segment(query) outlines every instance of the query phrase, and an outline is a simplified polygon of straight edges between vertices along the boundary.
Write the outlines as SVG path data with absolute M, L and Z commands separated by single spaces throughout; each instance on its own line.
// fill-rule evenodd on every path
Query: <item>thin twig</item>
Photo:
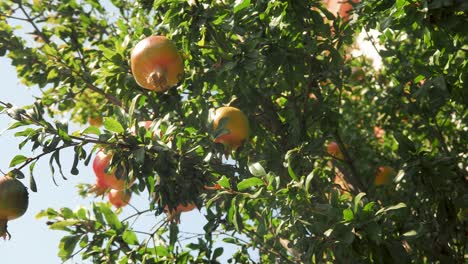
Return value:
M 25 20 L 27 21 L 33 26 L 37 34 L 40 35 L 43 40 L 48 44 L 50 44 L 50 41 L 48 37 L 39 29 L 34 21 L 29 15 L 24 8 L 21 1 L 19 1 L 19 7 L 27 19 Z

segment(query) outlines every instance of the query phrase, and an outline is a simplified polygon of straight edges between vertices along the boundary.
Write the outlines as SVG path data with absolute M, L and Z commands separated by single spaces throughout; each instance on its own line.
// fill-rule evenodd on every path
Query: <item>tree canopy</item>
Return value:
M 41 89 L 33 105 L 15 106 L 0 99 L 2 113 L 10 116 L 20 150 L 12 156 L 8 175 L 15 177 L 37 192 L 33 167 L 38 162 L 50 162 L 51 175 L 79 175 L 78 164 L 92 165 L 99 150 L 111 154 L 104 173 L 115 172 L 118 179 L 125 179 L 126 192 L 136 195 L 147 195 L 147 204 L 137 206 L 135 214 L 127 218 L 119 217 L 123 209 L 114 209 L 109 203 L 96 201 L 87 208 L 48 208 L 39 213 L 53 229 L 67 232 L 58 246 L 58 254 L 64 261 L 74 256 L 97 263 L 217 263 L 223 252 L 217 234 L 223 234 L 222 240 L 237 247 L 238 251 L 227 258 L 234 263 L 461 263 L 466 262 L 468 222 L 467 154 L 468 50 L 468 1 L 440 0 L 352 1 L 349 16 L 334 12 L 324 1 L 176 0 L 103 1 L 91 0 L 1 0 L 0 5 L 0 55 L 9 58 L 23 84 Z M 142 40 L 153 35 L 164 36 L 171 41 L 183 60 L 183 74 L 177 75 L 178 83 L 158 92 L 142 88 L 133 78 L 140 68 L 133 69 L 131 63 L 132 49 Z M 190 204 L 202 209 L 207 222 L 204 231 L 185 247 L 179 245 L 178 213 Z M 214 122 L 215 110 L 224 106 L 235 107 L 245 114 L 248 122 L 248 138 L 237 145 L 219 137 L 235 134 L 241 123 L 232 116 Z M 356 55 L 356 37 L 365 35 L 382 58 L 382 67 L 374 67 L 372 59 Z M 134 230 L 133 224 L 142 213 L 151 213 L 159 222 L 153 230 Z M 96 186 L 81 184 L 76 195 L 93 195 Z M 60 159 L 63 149 L 74 149 L 74 160 L 68 163 Z M 37 156 L 27 157 L 20 153 L 23 148 L 34 150 Z M 18 21 L 28 30 L 28 34 L 19 33 Z M 102 128 L 88 121 L 102 119 Z M 80 126 L 80 130 L 70 130 L 71 122 Z M 378 37 L 370 37 L 371 29 L 379 32 Z

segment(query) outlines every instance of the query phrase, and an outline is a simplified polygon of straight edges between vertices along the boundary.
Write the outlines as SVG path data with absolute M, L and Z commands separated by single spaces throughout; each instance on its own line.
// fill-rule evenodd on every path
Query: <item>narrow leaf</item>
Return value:
M 37 192 L 37 187 L 35 179 L 31 174 L 30 181 L 30 187 L 31 191 L 36 192 Z
M 262 185 L 265 183 L 260 179 L 255 177 L 253 177 L 244 180 L 237 184 L 237 187 L 239 191 L 241 191 L 247 189 L 251 187 Z
M 250 0 L 236 0 L 235 4 L 234 5 L 234 13 L 236 13 L 244 9 L 250 5 Z
M 10 167 L 13 167 L 24 162 L 28 159 L 26 156 L 21 155 L 17 155 L 11 160 L 10 165 Z

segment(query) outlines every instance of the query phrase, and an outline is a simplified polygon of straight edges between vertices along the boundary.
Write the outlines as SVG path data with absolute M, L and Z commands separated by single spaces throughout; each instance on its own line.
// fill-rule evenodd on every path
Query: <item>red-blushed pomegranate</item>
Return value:
M 344 159 L 344 157 L 340 148 L 337 142 L 333 141 L 327 145 L 327 153 L 335 158 L 342 160 Z
M 107 186 L 112 189 L 117 190 L 123 190 L 127 187 L 132 185 L 133 181 L 131 182 L 126 181 L 127 179 L 126 175 L 120 179 L 115 175 L 116 168 L 112 172 L 106 173 L 106 169 L 109 165 L 112 158 L 112 153 L 104 153 L 101 149 L 97 153 L 95 158 L 93 162 L 93 169 L 98 181 L 99 181 L 102 186 Z
M 23 215 L 26 211 L 28 207 L 28 192 L 25 186 L 21 182 L 16 179 L 9 176 L 5 176 L 0 179 L 0 236 L 4 238 L 8 237 L 11 238 L 11 236 L 7 229 L 7 221 L 15 219 Z
M 223 144 L 228 151 L 235 150 L 248 138 L 249 134 L 249 125 L 248 120 L 246 116 L 240 109 L 233 107 L 228 106 L 216 109 L 215 114 L 213 118 L 213 129 L 216 134 L 220 131 L 224 133 L 215 136 L 214 142 Z
M 117 208 L 120 208 L 126 206 L 129 202 L 131 198 L 131 192 L 127 190 L 120 191 L 114 190 L 110 190 L 108 194 L 108 198 L 110 203 Z
M 165 214 L 166 212 L 167 220 L 170 222 L 174 222 L 178 224 L 180 223 L 180 216 L 182 212 L 186 212 L 191 211 L 196 208 L 196 205 L 193 203 L 189 203 L 185 205 L 183 204 L 179 204 L 175 209 L 169 210 L 168 206 L 166 205 L 164 209 Z
M 151 90 L 162 92 L 177 84 L 183 77 L 184 67 L 182 58 L 173 42 L 163 36 L 150 36 L 140 41 L 134 48 L 131 53 L 131 67 L 132 73 L 137 83 L 142 87 Z

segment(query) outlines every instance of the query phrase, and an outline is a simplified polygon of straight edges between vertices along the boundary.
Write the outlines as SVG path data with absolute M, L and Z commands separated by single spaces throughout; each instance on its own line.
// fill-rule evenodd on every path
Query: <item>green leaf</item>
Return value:
M 76 147 L 75 146 L 74 158 L 71 171 L 70 171 L 72 175 L 78 175 L 79 173 L 79 171 L 77 167 L 79 161 L 79 157 L 81 149 Z
M 90 126 L 88 127 L 81 132 L 81 134 L 91 134 L 98 135 L 98 137 L 101 133 L 101 130 L 98 128 L 94 126 Z
M 250 0 L 236 0 L 234 6 L 234 13 L 236 13 L 244 9 L 250 5 Z
M 60 209 L 60 212 L 64 219 L 74 218 L 75 216 L 72 210 L 69 208 L 68 208 L 65 207 Z
M 370 202 L 366 204 L 363 209 L 363 212 L 367 212 L 367 213 L 371 212 L 374 206 L 375 206 L 375 202 Z
M 116 230 L 120 230 L 121 229 L 123 225 L 122 224 L 119 220 L 116 214 L 110 209 L 106 203 L 101 203 L 100 208 L 100 210 L 104 216 L 109 226 Z
M 59 172 L 63 179 L 66 180 L 68 179 L 65 177 L 63 173 L 61 164 L 60 159 L 60 150 L 57 150 L 51 155 L 52 159 L 53 157 L 56 163 L 59 168 Z
M 215 260 L 223 254 L 224 250 L 223 248 L 219 247 L 220 248 L 216 248 L 213 253 L 212 258 L 213 262 Z
M 238 232 L 241 232 L 243 229 L 243 225 L 242 218 L 240 213 L 242 206 L 241 201 L 243 200 L 240 200 L 239 204 L 236 204 L 237 198 L 236 196 L 234 199 L 232 199 L 228 214 L 228 218 Z
M 217 182 L 219 185 L 225 189 L 229 189 L 231 188 L 229 180 L 226 176 L 222 176 Z
M 169 256 L 169 252 L 165 246 L 156 246 L 155 249 L 155 254 L 158 256 Z
M 401 202 L 396 205 L 391 206 L 382 208 L 376 212 L 376 215 L 378 215 L 388 211 L 395 210 L 396 210 L 407 207 L 406 204 Z
M 11 160 L 10 165 L 10 167 L 13 167 L 24 162 L 29 159 L 25 156 L 21 155 L 17 155 Z
M 66 236 L 61 239 L 59 245 L 59 251 L 58 256 L 64 261 L 66 260 L 72 255 L 77 243 L 80 239 L 80 235 L 76 235 L 72 236 Z
M 94 203 L 93 204 L 92 209 L 97 222 L 105 224 L 103 223 L 105 223 L 102 212 L 101 211 L 101 207 L 103 203 L 98 203 L 100 204 Z
M 87 210 L 84 208 L 79 208 L 76 213 L 76 215 L 79 219 L 84 220 L 88 220 Z
M 23 174 L 21 170 L 15 168 L 15 170 L 14 168 L 11 172 L 16 179 L 24 179 L 25 177 L 25 175 Z
M 71 142 L 71 139 L 69 135 L 68 135 L 66 131 L 61 128 L 58 128 L 58 136 L 65 142 Z
M 288 172 L 290 176 L 293 180 L 298 180 L 298 178 L 291 165 L 289 163 L 288 165 Z
M 417 236 L 418 234 L 416 230 L 411 230 L 407 232 L 406 232 L 403 234 L 401 235 L 407 237 Z
M 134 113 L 137 103 L 139 100 L 141 96 L 141 94 L 136 95 L 133 99 L 132 98 L 131 104 L 129 108 L 129 118 L 133 118 Z
M 30 179 L 30 187 L 31 191 L 36 192 L 37 192 L 37 185 L 34 177 L 32 173 L 32 172 L 31 170 Z
M 125 230 L 123 233 L 122 238 L 124 241 L 125 242 L 130 245 L 138 245 L 138 239 L 136 235 L 133 231 L 129 230 Z
M 106 129 L 112 132 L 119 133 L 123 133 L 124 131 L 124 129 L 122 125 L 116 120 L 112 118 L 105 118 L 103 123 L 105 128 Z
M 248 166 L 249 170 L 251 174 L 257 177 L 261 177 L 266 175 L 266 172 L 262 165 L 258 162 L 254 163 L 253 163 Z
M 354 205 L 353 210 L 356 214 L 358 211 L 358 207 L 361 200 L 366 194 L 367 193 L 359 193 L 354 199 Z
M 348 222 L 353 220 L 354 219 L 354 215 L 353 211 L 349 208 L 343 211 L 343 219 Z
M 312 180 L 313 179 L 315 175 L 315 171 L 313 171 L 309 173 L 306 178 L 304 188 L 305 186 L 305 190 L 310 193 L 310 191 L 309 191 Z
M 129 256 L 124 255 L 118 262 L 118 264 L 126 264 L 130 263 L 128 257 Z
M 42 218 L 43 217 L 47 217 L 48 219 L 52 219 L 57 217 L 60 214 L 57 211 L 52 208 L 48 208 L 47 210 L 43 210 L 36 215 L 36 219 Z
M 48 227 L 52 230 L 61 230 L 66 231 L 71 230 L 67 227 L 73 226 L 78 223 L 80 222 L 80 221 L 72 219 L 68 219 L 70 220 L 59 221 L 52 224 Z
M 251 177 L 253 178 L 249 178 L 242 181 L 237 184 L 237 187 L 239 191 L 242 191 L 251 187 L 262 185 L 265 183 L 260 179 L 255 177 Z

